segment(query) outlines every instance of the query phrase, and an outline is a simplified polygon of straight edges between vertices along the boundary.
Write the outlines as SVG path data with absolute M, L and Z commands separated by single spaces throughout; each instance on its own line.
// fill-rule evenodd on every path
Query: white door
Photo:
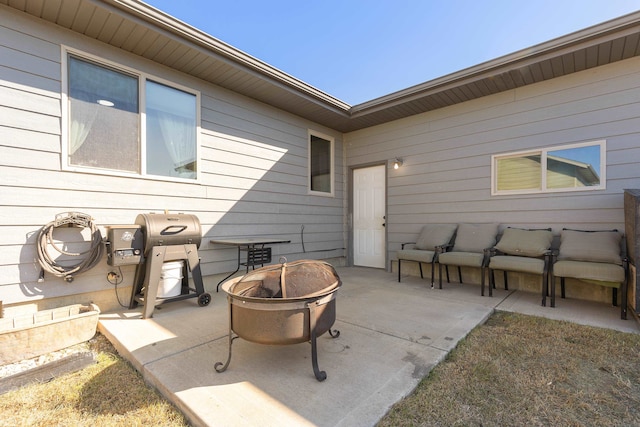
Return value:
M 353 172 L 353 229 L 354 265 L 380 268 L 384 268 L 386 260 L 385 253 L 386 248 L 385 217 L 385 202 L 386 198 L 385 181 L 386 165 L 356 169 Z

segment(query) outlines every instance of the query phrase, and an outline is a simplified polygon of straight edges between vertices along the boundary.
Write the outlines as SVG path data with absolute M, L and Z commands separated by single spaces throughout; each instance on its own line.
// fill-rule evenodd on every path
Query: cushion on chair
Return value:
M 554 275 L 558 277 L 568 277 L 586 280 L 598 281 L 597 284 L 602 286 L 617 287 L 625 280 L 625 272 L 623 267 L 619 265 L 610 263 L 590 262 L 562 260 L 555 263 L 553 269 Z
M 457 224 L 427 224 L 429 225 L 424 225 L 418 238 L 415 245 L 417 249 L 428 250 L 432 250 L 437 246 L 441 246 L 449 243 L 457 228 Z
M 545 264 L 544 260 L 537 258 L 530 258 L 518 256 L 495 256 L 491 258 L 489 266 L 491 269 L 509 271 L 515 271 L 534 274 L 543 274 Z
M 477 267 L 481 267 L 484 257 L 484 253 L 470 252 L 459 252 L 455 251 L 453 252 L 446 252 L 439 255 L 438 260 L 439 264 L 452 265 L 462 266 Z
M 620 253 L 621 234 L 616 231 L 596 231 L 590 232 L 571 230 L 563 230 L 561 233 L 561 241 L 558 258 L 560 260 L 589 261 L 589 262 L 622 264 Z M 577 276 L 571 275 L 571 277 L 579 277 Z
M 402 260 L 407 260 L 420 262 L 431 263 L 435 254 L 435 251 L 411 249 L 406 249 L 404 250 L 400 250 L 396 252 L 397 259 Z
M 547 230 L 528 230 L 512 228 L 507 228 L 504 231 L 501 239 L 495 247 L 500 251 L 506 254 L 529 257 L 538 257 L 544 255 L 549 249 L 552 243 L 553 235 L 551 231 Z
M 453 251 L 460 252 L 482 252 L 486 248 L 492 247 L 495 243 L 496 236 L 498 233 L 498 223 L 480 224 L 463 224 L 458 225 L 457 232 Z

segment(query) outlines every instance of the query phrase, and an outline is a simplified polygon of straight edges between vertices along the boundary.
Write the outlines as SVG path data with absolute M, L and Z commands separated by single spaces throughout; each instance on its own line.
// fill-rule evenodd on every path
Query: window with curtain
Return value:
M 186 178 L 196 178 L 196 96 L 152 81 L 146 81 L 146 101 L 147 161 L 147 172 L 154 175 L 175 176 Z
M 605 164 L 606 147 L 605 141 L 596 141 L 548 148 L 525 152 L 509 153 L 492 156 L 492 194 L 496 195 L 505 194 L 517 194 L 543 192 L 574 191 L 595 190 L 605 189 Z
M 196 94 L 148 79 L 145 75 L 125 71 L 74 56 L 68 55 L 68 166 L 78 169 L 87 168 L 152 176 L 197 179 L 197 138 L 198 126 L 197 112 L 198 98 Z
M 313 133 L 309 133 L 309 189 L 311 193 L 316 193 L 324 195 L 333 195 L 333 138 L 318 135 Z
M 136 77 L 70 56 L 68 63 L 69 92 L 69 143 L 68 152 L 70 165 L 81 166 L 129 172 L 140 173 L 139 120 L 139 104 L 138 81 Z

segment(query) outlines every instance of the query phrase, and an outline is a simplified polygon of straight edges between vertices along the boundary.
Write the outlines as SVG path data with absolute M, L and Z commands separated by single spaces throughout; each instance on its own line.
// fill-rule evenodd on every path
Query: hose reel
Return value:
M 61 278 L 68 282 L 74 281 L 74 276 L 82 273 L 94 267 L 101 260 L 104 250 L 104 246 L 100 230 L 96 227 L 91 216 L 83 213 L 75 212 L 60 213 L 56 215 L 54 220 L 43 226 L 39 232 L 37 242 L 38 261 L 43 270 Z M 88 250 L 80 252 L 69 252 L 54 243 L 53 234 L 54 230 L 61 227 L 71 227 L 88 228 L 91 232 L 91 245 Z M 49 253 L 49 247 L 53 247 L 58 253 L 70 257 L 82 257 L 79 261 L 70 264 L 68 259 L 64 260 L 64 265 L 56 261 Z

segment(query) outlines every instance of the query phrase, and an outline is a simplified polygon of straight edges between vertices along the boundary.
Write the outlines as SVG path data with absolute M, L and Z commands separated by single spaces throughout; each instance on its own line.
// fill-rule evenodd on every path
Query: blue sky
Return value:
M 635 11 L 640 10 L 640 0 L 545 0 L 522 2 L 511 0 L 279 0 L 144 0 L 149 4 L 347 103 L 354 105 L 437 78 Z

